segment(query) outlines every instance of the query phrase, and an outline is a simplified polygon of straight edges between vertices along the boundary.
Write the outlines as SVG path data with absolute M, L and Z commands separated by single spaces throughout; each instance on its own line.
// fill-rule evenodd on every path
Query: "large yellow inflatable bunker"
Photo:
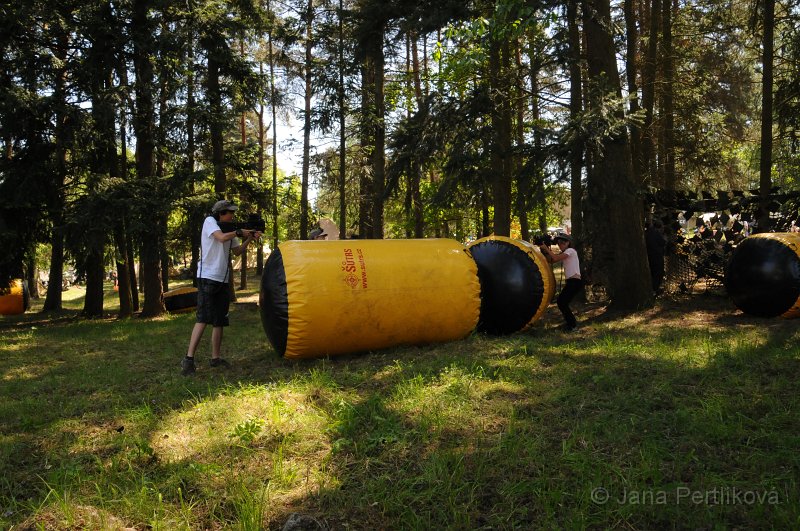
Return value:
M 470 243 L 468 248 L 478 267 L 482 299 L 478 331 L 494 335 L 504 335 L 527 329 L 540 319 L 553 297 L 555 289 L 555 281 L 552 269 L 547 260 L 537 247 L 527 242 L 500 236 L 489 236 Z
M 30 308 L 30 298 L 27 283 L 19 279 L 11 281 L 11 285 L 5 288 L 0 288 L 0 315 L 11 315 L 22 314 Z
M 422 344 L 455 340 L 465 337 L 476 327 L 480 310 L 480 288 L 476 265 L 463 245 L 450 239 L 422 239 L 418 240 L 376 240 L 288 241 L 281 244 L 270 256 L 265 266 L 260 293 L 260 309 L 263 326 L 272 345 L 278 353 L 288 358 L 305 358 L 373 350 L 405 344 Z

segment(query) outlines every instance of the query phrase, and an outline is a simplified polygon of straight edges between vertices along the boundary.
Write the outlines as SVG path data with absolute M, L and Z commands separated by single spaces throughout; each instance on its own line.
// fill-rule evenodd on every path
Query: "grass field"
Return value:
M 178 373 L 195 315 L 171 315 L 152 320 L 79 320 L 75 315 L 81 304 L 81 289 L 67 291 L 64 314 L 45 317 L 36 313 L 0 319 L 0 529 L 280 529 L 291 513 L 305 514 L 330 529 L 739 528 L 800 528 L 800 335 L 797 321 L 753 319 L 740 314 L 723 297 L 703 296 L 667 301 L 640 315 L 614 318 L 594 304 L 579 308 L 584 323 L 579 332 L 568 336 L 556 330 L 559 320 L 555 306 L 535 329 L 500 339 L 474 335 L 457 342 L 298 362 L 279 359 L 266 341 L 256 304 L 256 280 L 233 308 L 222 351 L 234 366 L 222 371 L 208 367 L 210 332 L 198 352 L 198 374 L 186 379 Z

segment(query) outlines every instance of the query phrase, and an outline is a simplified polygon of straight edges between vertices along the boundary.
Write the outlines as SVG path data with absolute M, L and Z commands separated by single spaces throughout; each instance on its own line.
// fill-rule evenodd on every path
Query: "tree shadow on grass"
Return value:
M 794 330 L 781 326 L 766 326 L 767 332 L 755 342 L 747 338 L 731 342 L 729 330 L 715 328 L 683 338 L 668 328 L 646 331 L 635 325 L 617 331 L 626 341 L 596 342 L 595 347 L 579 348 L 561 342 L 523 334 L 506 339 L 500 351 L 476 351 L 442 363 L 410 357 L 408 368 L 385 377 L 379 390 L 370 390 L 345 426 L 361 440 L 382 440 L 379 434 L 403 427 L 403 439 L 364 451 L 345 449 L 331 460 L 348 464 L 338 469 L 341 486 L 323 490 L 298 504 L 339 525 L 371 522 L 379 527 L 606 527 L 623 525 L 638 528 L 684 525 L 689 527 L 792 525 L 800 511 L 795 493 L 800 460 L 796 455 L 799 395 L 797 350 L 786 350 Z M 397 411 L 394 395 L 415 374 L 427 383 L 440 380 L 444 372 L 460 368 L 465 378 L 476 375 L 476 366 L 484 367 L 480 377 L 491 388 L 477 399 L 482 409 L 494 412 L 500 429 L 489 430 L 478 422 L 455 423 L 431 437 L 424 436 L 429 426 L 421 416 Z M 592 491 L 600 487 L 613 497 L 609 504 L 592 501 Z
M 207 527 L 236 515 L 235 501 L 214 499 L 231 485 L 220 485 L 220 470 L 230 466 L 229 482 L 237 481 L 236 469 L 250 475 L 240 481 L 258 486 L 276 479 L 272 463 L 254 476 L 252 464 L 275 452 L 279 442 L 261 438 L 259 447 L 238 451 L 231 442 L 172 462 L 161 462 L 151 440 L 163 431 L 166 419 L 238 387 L 285 384 L 317 374 L 318 381 L 294 391 L 328 419 L 322 458 L 307 465 L 320 477 L 270 508 L 270 523 L 281 523 L 292 511 L 306 511 L 336 527 L 503 527 L 628 526 L 650 528 L 685 522 L 692 527 L 772 525 L 781 528 L 799 513 L 796 500 L 781 498 L 781 505 L 676 504 L 678 487 L 706 493 L 710 488 L 793 489 L 800 466 L 797 455 L 798 366 L 794 327 L 703 309 L 703 320 L 676 330 L 676 309 L 660 307 L 642 318 L 589 324 L 578 337 L 542 329 L 497 339 L 474 335 L 460 342 L 294 362 L 282 361 L 266 343 L 254 307 L 237 308 L 224 342 L 235 366 L 222 374 L 204 367 L 195 378 L 180 378 L 178 364 L 194 320 L 190 316 L 149 321 L 64 323 L 44 346 L 53 352 L 36 352 L 39 344 L 16 341 L 3 372 L 0 454 L 8 464 L 2 468 L 14 489 L 5 496 L 41 500 L 47 495 L 37 474 L 52 484 L 80 485 L 79 476 L 101 477 L 100 466 L 133 464 L 132 473 L 121 474 L 117 487 L 132 496 L 143 487 L 137 478 L 154 478 L 143 491 L 176 507 L 190 499 L 202 505 L 196 524 Z M 672 496 L 668 504 L 593 503 L 590 492 L 600 486 L 619 499 L 625 492 L 664 491 Z M 77 440 L 87 445 L 86 431 L 95 430 L 100 445 L 92 450 L 74 449 Z M 134 425 L 119 426 L 119 418 L 133 418 Z M 756 338 L 741 333 L 757 328 Z

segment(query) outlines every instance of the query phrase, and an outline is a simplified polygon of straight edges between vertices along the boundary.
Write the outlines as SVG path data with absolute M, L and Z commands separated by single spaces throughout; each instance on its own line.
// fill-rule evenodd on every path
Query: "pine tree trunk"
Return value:
M 636 0 L 624 0 L 624 12 L 627 38 L 626 71 L 629 98 L 629 108 L 632 115 L 639 111 L 638 87 L 637 77 L 639 67 L 638 60 L 639 34 L 635 5 L 637 5 Z M 641 131 L 637 125 L 633 124 L 630 127 L 630 139 L 634 178 L 640 181 L 642 176 L 641 163 Z
M 530 189 L 530 177 L 528 173 L 523 171 L 524 161 L 521 152 L 515 156 L 514 165 L 514 171 L 517 177 L 516 211 L 520 226 L 520 238 L 526 241 L 530 240 L 530 230 L 528 218 L 528 213 Z M 523 84 L 523 76 L 519 75 L 516 85 L 516 99 L 514 139 L 516 146 L 522 147 L 525 141 L 524 135 L 525 115 L 525 90 Z M 534 80 L 538 74 L 533 51 L 533 37 L 531 37 L 529 56 L 531 63 L 530 75 L 532 88 L 531 101 L 532 116 L 534 121 L 538 108 L 538 91 L 533 91 L 537 84 Z M 518 71 L 522 73 L 521 48 L 521 42 L 515 42 L 515 65 Z
M 207 81 L 207 95 L 211 115 L 209 128 L 212 151 L 212 160 L 214 172 L 214 195 L 219 199 L 223 198 L 226 192 L 226 182 L 224 152 L 224 124 L 220 84 L 219 62 L 213 57 L 213 52 L 209 50 Z
M 308 193 L 309 185 L 310 151 L 311 117 L 311 102 L 313 94 L 312 87 L 312 68 L 313 54 L 312 26 L 314 17 L 313 0 L 308 0 L 306 15 L 305 55 L 304 76 L 304 112 L 302 174 L 301 178 L 300 225 L 300 239 L 308 239 L 309 215 Z
M 569 0 L 567 8 L 569 49 L 570 95 L 570 121 L 576 121 L 583 109 L 583 102 L 581 56 L 581 40 L 578 22 L 578 0 Z M 583 160 L 583 146 L 581 141 L 576 138 L 570 152 L 570 197 L 573 246 L 581 257 L 583 257 L 584 239 L 583 206 L 582 202 L 583 194 L 582 176 Z M 585 270 L 585 260 L 580 263 Z
M 541 115 L 540 111 L 539 92 L 539 84 L 540 64 L 532 42 L 530 51 L 531 71 L 531 102 L 532 120 L 536 125 L 533 132 L 534 140 L 534 156 L 543 158 L 542 136 L 538 125 Z M 548 225 L 547 220 L 547 205 L 545 193 L 545 177 L 541 162 L 537 160 L 534 165 L 533 184 L 535 188 L 535 203 L 540 212 L 538 229 L 541 233 L 545 233 Z M 530 191 L 531 179 L 527 178 L 525 183 L 525 188 L 526 198 Z M 529 239 L 523 235 L 523 239 Z
M 120 221 L 123 230 L 116 236 L 121 239 L 117 243 L 120 254 L 117 264 L 120 305 L 120 317 L 128 317 L 139 310 L 138 289 L 136 281 L 133 246 L 128 212 L 123 212 Z M 119 110 L 119 121 L 120 151 L 119 166 L 121 175 L 124 180 L 128 181 L 127 134 L 127 113 L 128 89 L 127 64 L 123 61 L 117 65 L 117 70 L 124 93 L 123 104 Z M 126 306 L 125 297 L 130 305 L 130 312 Z
M 662 0 L 652 0 L 648 40 L 648 49 L 642 75 L 642 104 L 645 111 L 644 122 L 642 128 L 641 155 L 642 160 L 641 164 L 642 176 L 641 182 L 652 185 L 656 185 L 656 145 L 655 140 L 657 136 L 654 121 L 654 113 L 656 89 L 656 78 L 659 40 L 660 36 L 661 4 Z
M 385 112 L 385 89 L 384 68 L 385 60 L 383 46 L 384 30 L 382 26 L 372 44 L 372 48 L 374 75 L 374 148 L 372 152 L 372 237 L 376 239 L 383 239 L 384 209 L 385 167 L 385 139 L 386 135 Z
M 50 217 L 52 221 L 51 244 L 51 259 L 47 292 L 42 312 L 62 311 L 62 293 L 64 254 L 64 219 L 65 199 L 63 191 L 67 173 L 67 155 L 64 141 L 66 122 L 65 114 L 60 110 L 56 112 L 55 137 L 55 150 L 56 176 L 55 185 L 51 191 L 50 206 Z M 53 98 L 57 102 L 66 104 L 66 73 L 63 68 L 55 75 L 55 84 Z M 60 64 L 64 64 L 66 60 L 68 41 L 67 35 L 62 35 L 59 39 L 59 44 L 56 48 L 56 56 Z M 58 108 L 67 107 L 63 105 Z
M 264 111 L 264 106 L 263 101 L 259 104 L 258 140 L 259 149 L 258 160 L 258 179 L 260 183 L 264 183 L 265 164 L 264 158 L 265 142 Z M 261 276 L 263 272 L 264 258 L 263 245 L 259 239 L 256 251 L 256 275 Z M 259 61 L 259 73 L 263 78 L 263 63 Z M 259 211 L 263 205 L 258 205 Z
M 40 297 L 39 289 L 38 272 L 34 253 L 31 253 L 26 262 L 26 276 L 30 297 L 33 299 L 39 299 Z
M 771 192 L 772 184 L 771 172 L 772 168 L 773 128 L 773 84 L 774 36 L 775 0 L 764 0 L 763 36 L 762 41 L 763 54 L 762 95 L 761 151 L 760 166 L 760 215 L 758 221 L 758 228 L 760 232 L 770 231 L 770 215 L 767 206 L 768 201 L 767 196 Z
M 126 244 L 128 255 L 126 264 L 128 269 L 128 275 L 130 284 L 132 305 L 133 312 L 137 312 L 140 310 L 139 291 L 139 285 L 135 260 L 136 256 L 131 232 L 128 228 L 125 235 L 126 239 Z M 125 225 L 128 227 L 131 225 L 127 224 Z
M 118 317 L 123 318 L 130 317 L 133 311 L 129 271 L 127 264 L 128 249 L 125 235 L 126 229 L 123 217 L 115 228 L 114 239 L 116 246 L 116 259 L 117 285 L 120 307 Z
M 506 76 L 509 67 L 508 42 L 502 42 L 496 38 L 490 38 L 489 51 L 489 75 L 490 85 L 494 96 L 491 110 L 493 137 L 490 157 L 493 174 L 491 182 L 494 208 L 494 234 L 500 236 L 510 236 L 512 190 L 511 167 L 511 113 Z
M 103 264 L 103 255 L 102 250 L 95 249 L 91 249 L 85 258 L 86 290 L 82 315 L 89 318 L 103 317 L 103 305 L 104 283 L 105 272 Z
M 273 237 L 272 246 L 273 250 L 278 248 L 279 233 L 278 228 L 278 195 L 277 172 L 277 99 L 275 87 L 275 60 L 273 48 L 272 28 L 269 29 L 268 36 L 269 89 L 270 97 L 270 104 L 272 120 L 272 146 L 271 169 L 272 184 L 271 191 L 272 237 Z M 267 0 L 266 7 L 267 13 L 271 13 L 271 0 Z
M 344 37 L 344 13 L 343 0 L 339 0 L 338 24 L 339 38 L 338 50 L 339 58 L 339 84 L 338 88 L 339 110 L 339 201 L 340 218 L 339 222 L 340 238 L 345 240 L 347 233 L 347 229 L 346 216 L 347 212 L 346 197 L 346 119 L 347 115 L 345 89 L 345 73 L 344 50 L 345 46 Z
M 632 174 L 632 164 L 627 135 L 624 129 L 619 129 L 603 141 L 602 155 L 595 160 L 595 170 L 589 183 L 588 193 L 597 213 L 595 220 L 604 220 L 597 228 L 596 237 L 593 243 L 593 259 L 606 272 L 612 308 L 629 312 L 652 304 L 653 296 L 646 254 L 642 221 L 642 206 L 637 197 L 638 188 Z M 584 5 L 584 24 L 587 40 L 587 58 L 589 78 L 593 80 L 590 97 L 593 104 L 598 105 L 606 93 L 621 97 L 614 42 L 609 30 L 611 23 L 609 0 L 587 0 Z M 621 105 L 616 113 L 618 119 L 623 120 L 624 112 Z
M 674 101 L 674 64 L 672 30 L 672 22 L 673 6 L 671 0 L 663 0 L 663 15 L 662 19 L 663 29 L 663 51 L 662 55 L 663 69 L 662 99 L 663 103 L 662 114 L 662 123 L 664 140 L 663 177 L 662 185 L 664 189 L 673 190 L 677 189 L 677 180 L 675 160 Z
M 51 236 L 51 255 L 49 273 L 49 277 L 45 300 L 42 312 L 60 311 L 62 308 L 62 292 L 64 253 L 63 221 L 62 214 L 51 214 L 53 225 Z
M 161 284 L 163 293 L 169 290 L 170 256 L 166 246 L 167 226 L 167 219 L 165 215 L 160 221 L 161 227 L 159 242 L 159 249 L 161 272 Z
M 362 82 L 361 87 L 361 136 L 360 140 L 361 154 L 359 181 L 359 237 L 364 238 L 371 238 L 373 225 L 371 204 L 372 192 L 372 174 L 369 162 L 374 148 L 372 144 L 373 134 L 373 123 L 374 119 L 372 111 L 373 107 L 372 103 L 374 98 L 374 76 L 375 70 L 372 64 L 372 58 L 367 54 L 361 67 Z
M 154 70 L 152 62 L 153 42 L 152 24 L 148 20 L 148 2 L 144 0 L 133 0 L 132 34 L 134 46 L 133 61 L 136 78 L 136 104 L 134 112 L 134 128 L 136 135 L 136 145 L 137 159 L 136 166 L 138 179 L 150 188 L 151 194 L 155 194 L 155 188 L 153 184 L 154 162 L 154 136 L 155 132 L 154 113 L 154 100 L 152 90 L 154 79 Z M 142 262 L 144 293 L 144 302 L 141 317 L 152 317 L 160 315 L 165 311 L 163 306 L 159 250 L 159 229 L 157 220 L 153 220 L 151 232 L 142 240 Z
M 422 200 L 420 188 L 422 176 L 422 170 L 415 160 L 409 179 L 410 192 L 413 211 L 414 225 L 414 238 L 424 238 L 424 207 Z M 417 37 L 415 33 L 411 37 L 412 59 L 412 70 L 414 86 L 414 91 L 417 103 L 417 109 L 420 109 L 423 104 L 423 96 L 420 75 L 420 64 L 418 53 Z

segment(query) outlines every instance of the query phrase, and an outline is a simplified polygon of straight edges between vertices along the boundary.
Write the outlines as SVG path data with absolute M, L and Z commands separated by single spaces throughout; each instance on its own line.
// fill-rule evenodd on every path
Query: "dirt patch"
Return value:
M 657 328 L 679 326 L 683 328 L 753 327 L 772 330 L 787 328 L 794 330 L 797 326 L 797 321 L 783 318 L 764 318 L 747 315 L 736 308 L 730 299 L 723 294 L 711 293 L 680 295 L 659 298 L 652 307 L 637 312 L 622 313 L 609 310 L 608 303 L 594 302 L 574 302 L 571 306 L 581 327 L 613 322 L 625 325 L 633 325 L 646 322 L 648 327 Z M 545 328 L 557 328 L 563 324 L 563 319 L 556 305 L 553 303 L 541 320 Z

